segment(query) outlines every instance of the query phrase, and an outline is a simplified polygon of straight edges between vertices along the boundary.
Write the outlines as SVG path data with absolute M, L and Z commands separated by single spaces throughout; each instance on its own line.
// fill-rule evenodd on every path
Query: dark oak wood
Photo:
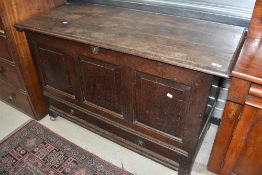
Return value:
M 122 78 L 126 78 L 121 76 L 121 72 L 122 70 L 119 65 L 114 64 L 110 64 L 106 62 L 100 61 L 93 59 L 81 57 L 80 64 L 81 73 L 82 77 L 83 89 L 83 96 L 85 103 L 90 103 L 95 104 L 109 110 L 117 113 L 123 116 L 123 107 L 124 101 L 123 103 L 124 98 L 122 94 L 124 90 L 121 85 L 121 82 L 123 82 Z
M 44 93 L 49 102 L 49 107 L 50 115 L 54 116 L 59 115 L 78 123 L 102 135 L 165 165 L 174 169 L 178 170 L 180 174 L 189 174 L 199 145 L 208 126 L 201 123 L 209 123 L 206 116 L 210 114 L 205 112 L 210 89 L 214 76 L 195 71 L 178 67 L 164 63 L 118 52 L 111 50 L 100 48 L 98 52 L 94 50 L 94 46 L 37 33 L 26 31 L 27 35 L 35 62 L 36 62 Z
M 10 90 L 22 95 L 17 95 L 17 103 L 11 102 L 5 99 L 9 92 L 8 88 L 3 88 L 7 90 L 0 91 L 1 99 L 30 116 L 36 119 L 40 119 L 47 114 L 47 108 L 43 98 L 42 93 L 35 69 L 25 36 L 23 33 L 19 32 L 15 29 L 14 24 L 20 22 L 40 13 L 48 10 L 52 8 L 57 7 L 65 3 L 65 0 L 43 0 L 1 0 L 0 3 L 0 70 L 0 76 L 1 84 L 4 83 L 9 85 L 11 89 Z M 5 87 L 5 84 L 0 86 Z
M 262 29 L 262 25 L 261 21 L 262 17 L 262 0 L 257 0 L 252 19 L 247 36 L 235 67 L 231 75 L 233 80 L 230 90 L 226 107 L 222 120 L 222 123 L 218 131 L 209 161 L 208 168 L 209 170 L 218 174 L 225 175 L 237 174 L 242 175 L 257 175 L 262 173 L 262 161 L 261 157 L 262 143 L 261 137 L 262 97 L 262 70 L 261 49 Z M 234 116 L 232 121 L 228 119 L 229 113 L 230 116 Z M 233 111 L 237 111 L 237 117 L 235 114 Z
M 87 5 L 78 5 L 73 3 L 50 12 L 30 19 L 17 26 L 20 28 L 26 28 L 43 33 L 97 46 L 151 59 L 211 74 L 228 77 L 235 62 L 235 57 L 237 48 L 244 31 L 244 28 L 209 22 L 172 16 L 168 16 L 157 14 L 119 8 L 101 6 Z
M 136 104 L 137 113 L 135 117 L 135 122 L 139 125 L 154 128 L 166 133 L 174 136 L 180 138 L 182 137 L 181 133 L 182 129 L 182 118 L 185 114 L 188 107 L 191 87 L 171 81 L 166 80 L 153 76 L 139 72 L 136 76 L 136 85 L 135 89 L 136 93 L 137 106 Z
M 59 115 L 75 122 L 114 141 L 178 171 L 179 175 L 189 175 L 198 150 L 209 126 L 209 121 L 217 96 L 217 91 L 212 88 L 212 84 L 219 80 L 218 76 L 227 77 L 238 54 L 237 48 L 241 46 L 243 28 L 177 17 L 103 6 L 70 4 L 43 14 L 16 25 L 19 30 L 25 31 L 41 82 L 44 95 L 49 103 L 49 114 L 54 117 Z M 209 96 L 215 98 L 211 102 Z
M 38 53 L 39 57 L 39 61 L 41 65 L 41 69 L 44 70 L 42 75 L 44 82 L 44 86 L 47 87 L 56 89 L 62 91 L 62 92 L 73 96 L 74 94 L 71 82 L 70 74 L 68 68 L 73 63 L 68 56 L 62 53 L 56 51 L 52 49 L 45 48 L 44 46 L 39 46 L 39 50 Z

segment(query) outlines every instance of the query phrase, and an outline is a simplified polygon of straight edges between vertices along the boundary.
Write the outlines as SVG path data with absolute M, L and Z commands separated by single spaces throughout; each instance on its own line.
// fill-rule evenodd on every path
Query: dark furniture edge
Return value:
M 58 33 L 51 32 L 53 33 L 48 32 L 38 29 L 29 27 L 22 24 L 16 24 L 15 26 L 18 31 L 23 32 L 25 31 L 38 32 L 42 34 L 69 40 L 82 43 L 85 44 L 97 46 L 103 48 L 120 52 L 127 54 L 145 58 L 148 59 L 157 61 L 161 62 L 157 59 L 156 59 L 154 55 L 150 55 L 146 56 L 142 53 L 138 53 L 134 50 L 132 50 L 125 48 L 117 48 L 108 44 L 104 44 L 103 42 L 98 42 L 94 40 L 89 40 L 73 37 L 68 36 Z M 190 66 L 186 63 L 182 63 L 176 62 L 177 63 L 172 62 L 172 64 L 168 62 L 162 62 L 163 63 L 164 63 L 184 68 L 189 69 L 200 72 L 224 78 L 229 78 L 232 70 L 233 68 L 232 62 L 235 62 L 235 57 L 234 55 L 227 71 L 228 72 L 224 72 L 216 70 L 209 70 L 202 68 Z M 234 54 L 235 55 L 237 51 L 238 53 L 238 46 Z M 245 37 L 242 37 L 240 41 L 241 43 L 241 40 Z

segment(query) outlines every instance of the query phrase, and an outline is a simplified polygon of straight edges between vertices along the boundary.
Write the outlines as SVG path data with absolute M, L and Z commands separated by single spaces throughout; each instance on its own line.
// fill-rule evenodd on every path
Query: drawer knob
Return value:
M 14 101 L 15 99 L 15 94 L 11 94 L 13 95 L 8 96 L 8 100 L 10 101 Z
M 137 144 L 140 146 L 143 146 L 144 144 L 145 143 L 141 140 L 138 140 Z
M 98 54 L 100 49 L 99 48 L 99 47 L 94 46 L 90 46 L 91 50 L 93 54 Z
M 56 117 L 50 116 L 50 120 L 52 121 L 56 121 Z
M 5 70 L 4 67 L 0 66 L 0 72 L 1 74 L 4 73 Z
M 70 114 L 73 115 L 75 114 L 75 111 L 72 109 L 70 109 Z

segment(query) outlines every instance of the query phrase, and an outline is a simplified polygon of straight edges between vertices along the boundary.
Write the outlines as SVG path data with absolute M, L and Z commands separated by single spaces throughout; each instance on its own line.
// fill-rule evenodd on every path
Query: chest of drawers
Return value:
M 43 92 L 49 103 L 49 114 L 53 117 L 62 116 L 133 150 L 176 170 L 181 174 L 189 174 L 195 157 L 209 125 L 209 121 L 217 94 L 220 77 L 226 77 L 234 62 L 234 55 L 243 32 L 242 28 L 198 21 L 124 9 L 90 5 L 70 4 L 45 14 L 36 17 L 17 25 L 17 29 L 25 31 L 38 71 L 42 84 Z M 217 49 L 213 45 L 219 45 L 225 41 L 215 35 L 221 34 L 233 37 L 230 43 Z M 202 32 L 207 32 L 209 27 L 214 29 L 215 33 L 208 32 L 209 38 L 206 40 L 200 37 Z M 200 31 L 188 30 L 189 25 L 197 26 Z M 220 56 L 221 48 L 224 52 Z M 211 52 L 206 52 L 206 47 Z
M 53 8 L 63 4 L 64 0 L 45 1 L 23 0 L 9 0 L 7 1 L 0 1 L 0 74 L 0 99 L 10 105 L 30 116 L 35 119 L 39 119 L 47 114 L 47 107 L 44 101 L 40 88 L 39 81 L 36 75 L 36 72 L 24 33 L 17 32 L 13 24 L 29 18 L 34 15 L 38 14 L 51 8 Z
M 262 60 L 261 54 L 262 50 L 261 44 L 262 32 L 261 28 L 262 26 L 260 20 L 262 16 L 262 10 L 261 12 L 262 0 L 257 0 L 256 3 L 253 15 L 249 28 L 248 33 L 237 62 L 232 72 L 232 82 L 221 124 L 218 130 L 209 161 L 208 168 L 211 171 L 221 175 L 238 174 L 259 175 L 262 171 L 262 162 L 261 158 L 262 152 L 262 134 L 261 136 L 262 127 L 261 123 L 262 119 Z

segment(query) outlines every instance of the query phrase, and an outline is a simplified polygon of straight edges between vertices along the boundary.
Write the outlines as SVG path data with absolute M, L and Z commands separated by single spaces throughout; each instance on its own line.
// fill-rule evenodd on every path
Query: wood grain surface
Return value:
M 253 14 L 252 19 L 250 23 L 248 34 L 248 36 L 241 51 L 241 52 L 235 67 L 233 71 L 232 76 L 233 76 L 249 81 L 262 85 L 262 73 L 261 69 L 262 65 L 262 53 L 261 55 L 262 48 L 261 44 L 262 32 L 262 21 L 261 23 L 262 15 L 262 0 L 257 0 L 256 3 Z
M 92 5 L 81 5 L 72 3 L 56 9 L 49 12 L 33 18 L 17 25 L 21 30 L 26 29 L 76 41 L 139 56 L 154 60 L 195 70 L 224 77 L 228 77 L 231 71 L 238 46 L 243 34 L 244 28 L 204 21 L 172 16 L 168 16 L 146 12 L 131 10 L 120 8 Z
M 262 49 L 261 43 L 262 31 L 262 0 L 257 0 L 253 15 L 248 32 L 247 37 L 240 52 L 238 60 L 232 73 L 232 84 L 230 88 L 225 111 L 214 144 L 209 161 L 208 168 L 211 171 L 221 175 L 239 174 L 252 175 L 256 175 L 261 174 L 262 168 L 261 149 L 262 151 L 261 130 L 262 88 L 262 57 L 261 53 Z M 234 116 L 233 110 L 235 111 L 239 111 L 236 117 L 237 118 L 233 123 L 227 119 L 229 115 Z M 232 108 L 232 111 L 227 110 Z
M 0 60 L 2 60 L 0 64 L 0 69 L 2 66 L 2 74 L 0 78 L 4 82 L 0 82 L 2 91 L 0 91 L 0 95 L 4 101 L 29 115 L 35 119 L 40 119 L 47 114 L 47 109 L 41 92 L 40 85 L 36 72 L 34 64 L 28 46 L 26 38 L 24 33 L 18 32 L 14 26 L 17 23 L 25 20 L 31 17 L 40 13 L 45 12 L 52 8 L 58 7 L 65 3 L 65 0 L 0 0 L 0 24 L 0 28 L 4 31 L 4 35 L 0 37 Z M 16 98 L 11 101 L 5 99 L 10 97 L 10 94 L 16 94 Z M 1 63 L 6 60 L 10 61 L 9 67 L 7 64 Z M 11 87 L 3 85 L 1 83 L 9 83 L 12 85 Z M 8 55 L 7 50 L 10 50 Z M 20 93 L 21 90 L 24 93 Z

